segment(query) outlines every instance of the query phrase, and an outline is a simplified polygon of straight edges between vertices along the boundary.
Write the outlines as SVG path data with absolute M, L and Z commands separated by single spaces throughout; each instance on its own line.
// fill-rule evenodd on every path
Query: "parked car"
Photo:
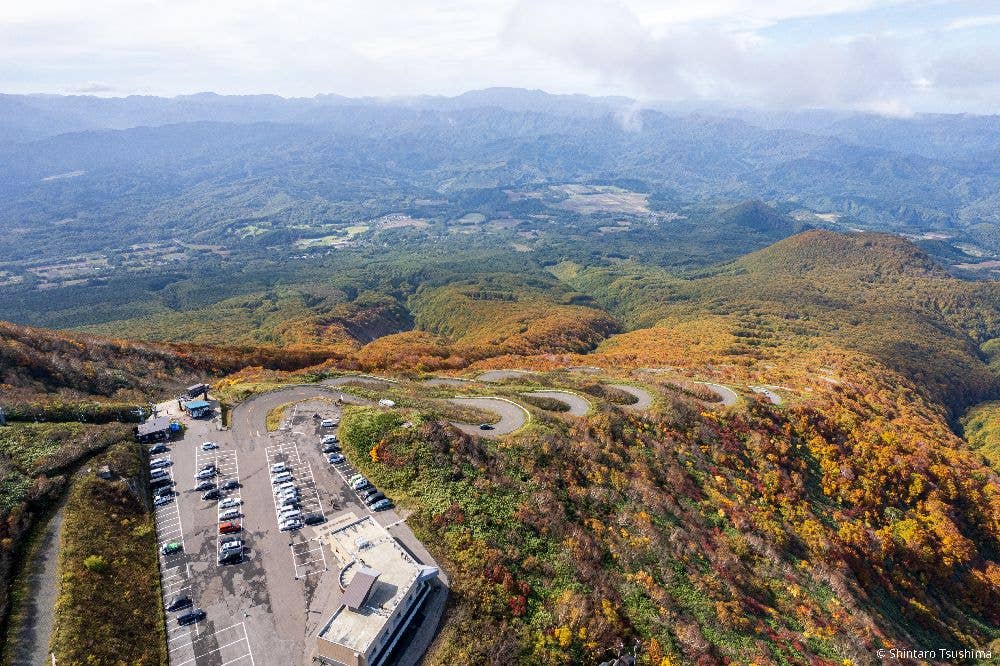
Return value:
M 323 453 L 332 453 L 340 450 L 341 446 L 337 443 L 334 442 L 323 445 L 321 449 Z
M 210 490 L 215 488 L 215 483 L 210 480 L 203 480 L 194 487 L 194 490 L 199 491 L 203 491 Z
M 292 482 L 293 478 L 292 474 L 288 472 L 282 472 L 272 478 L 272 485 L 279 485 L 283 483 Z
M 381 511 L 389 509 L 393 507 L 393 503 L 388 499 L 383 499 L 374 503 L 370 508 L 374 511 Z
M 373 505 L 377 502 L 383 499 L 387 499 L 383 492 L 376 492 L 363 499 L 364 503 L 369 507 Z
M 354 482 L 365 478 L 362 474 L 358 473 L 353 475 L 349 477 L 348 482 L 349 484 L 353 484 Z
M 240 523 L 236 521 L 232 521 L 228 522 L 224 522 L 219 524 L 218 530 L 220 534 L 228 534 L 240 532 L 242 528 Z
M 287 471 L 287 467 L 285 462 L 279 462 L 272 465 L 270 469 L 272 475 L 280 474 L 281 473 Z
M 376 487 L 372 486 L 358 493 L 359 497 L 363 500 L 366 500 L 367 498 L 380 492 Z
M 238 509 L 229 509 L 224 511 L 219 514 L 219 521 L 230 521 L 238 519 L 243 516 L 242 512 Z
M 293 486 L 289 488 L 283 489 L 277 492 L 276 495 L 279 498 L 290 497 L 299 497 L 301 493 L 298 488 Z
M 484 423 L 483 423 L 479 425 L 479 429 L 485 431 L 487 431 L 494 430 L 494 426 L 490 424 Z
M 157 489 L 169 487 L 174 486 L 174 481 L 168 476 L 152 479 L 150 484 L 152 489 Z
M 244 548 L 244 543 L 242 539 L 234 537 L 223 539 L 220 543 L 220 552 L 240 551 Z
M 166 605 L 166 610 L 169 612 L 174 612 L 193 605 L 191 598 L 186 595 L 179 595 L 172 598 Z
M 279 525 L 279 531 L 292 531 L 300 529 L 303 525 L 302 521 L 296 518 L 291 518 L 293 519 L 283 520 Z
M 150 476 L 151 480 L 164 479 L 169 478 L 169 474 L 166 470 L 162 469 L 155 469 L 151 471 Z
M 332 443 L 337 443 L 339 440 L 337 435 L 333 434 L 329 434 L 324 436 L 323 436 L 320 443 L 324 445 Z
M 210 441 L 206 441 L 201 445 L 201 449 L 204 451 L 214 450 L 219 448 L 219 445 L 215 442 Z
M 183 545 L 179 542 L 168 542 L 163 545 L 160 550 L 161 554 L 166 555 L 170 555 L 179 552 L 183 549 Z
M 168 447 L 162 443 L 158 443 L 153 446 L 149 448 L 149 453 L 153 455 L 163 453 L 169 451 Z
M 204 471 L 214 471 L 218 468 L 217 467 L 215 463 L 210 462 L 202 466 L 201 470 Z
M 221 552 L 218 557 L 218 564 L 222 565 L 237 564 L 243 560 L 243 555 L 242 548 L 238 550 L 233 550 Z
M 195 623 L 202 620 L 206 617 L 205 611 L 201 609 L 195 609 L 177 617 L 177 621 L 178 625 L 183 626 Z
M 162 506 L 171 502 L 175 500 L 172 494 L 170 495 L 158 495 L 155 497 L 153 502 L 154 506 Z
M 360 491 L 365 489 L 371 485 L 369 481 L 363 477 L 355 481 L 350 486 L 356 491 Z
M 220 501 L 218 505 L 220 509 L 225 509 L 237 507 L 242 504 L 242 499 L 239 497 L 228 497 Z
M 301 510 L 295 507 L 287 506 L 283 507 L 279 510 L 279 514 L 282 520 L 286 520 L 290 518 L 296 517 L 300 517 L 302 514 Z
M 233 479 L 229 479 L 220 486 L 220 490 L 229 490 L 236 489 L 242 487 L 238 480 Z
M 334 427 L 338 424 L 332 419 L 328 418 L 324 419 L 320 422 L 321 427 L 327 428 Z
M 319 524 L 325 522 L 325 517 L 320 513 L 310 513 L 303 516 L 302 520 L 304 524 L 308 525 L 312 525 Z
M 154 488 L 154 492 L 156 497 L 164 497 L 162 496 L 172 497 L 176 494 L 173 488 L 168 486 L 166 487 Z
M 344 462 L 346 458 L 342 454 L 338 453 L 334 453 L 329 455 L 327 459 L 329 464 L 338 464 Z
M 170 459 L 155 459 L 150 461 L 149 465 L 151 469 L 156 469 L 168 467 L 173 464 Z
M 289 496 L 280 498 L 279 503 L 279 508 L 290 507 L 298 507 L 300 504 L 300 498 L 297 496 Z
M 215 500 L 219 499 L 222 495 L 221 491 L 217 489 L 212 489 L 202 494 L 201 498 L 206 501 Z
M 199 471 L 196 475 L 196 479 L 203 480 L 210 479 L 214 477 L 217 473 L 215 469 L 204 469 Z

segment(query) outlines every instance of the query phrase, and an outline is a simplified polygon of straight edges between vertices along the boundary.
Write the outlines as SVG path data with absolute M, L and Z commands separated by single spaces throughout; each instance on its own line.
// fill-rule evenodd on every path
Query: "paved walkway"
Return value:
M 58 562 L 60 538 L 64 515 L 63 507 L 58 510 L 46 526 L 35 560 L 31 564 L 23 611 L 23 620 L 18 630 L 12 655 L 11 663 L 18 666 L 46 664 L 50 662 L 49 643 L 54 624 L 54 605 L 58 591 Z

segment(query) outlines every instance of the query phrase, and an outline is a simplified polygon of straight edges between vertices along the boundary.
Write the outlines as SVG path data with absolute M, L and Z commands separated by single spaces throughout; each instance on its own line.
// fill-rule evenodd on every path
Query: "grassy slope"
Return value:
M 986 364 L 980 347 L 1000 335 L 1000 310 L 990 305 L 1000 301 L 1000 286 L 994 283 L 967 283 L 947 277 L 924 253 L 900 238 L 875 234 L 844 235 L 818 231 L 801 234 L 734 262 L 717 273 L 693 280 L 679 280 L 654 269 L 624 265 L 615 269 L 587 269 L 559 272 L 574 286 L 617 312 L 631 312 L 634 325 L 644 327 L 606 341 L 598 352 L 616 363 L 630 365 L 679 365 L 730 364 L 744 367 L 785 364 L 791 359 L 836 350 L 862 353 L 914 380 L 934 400 L 958 409 L 997 392 L 997 378 Z
M 146 507 L 144 500 L 129 487 L 129 482 L 140 485 L 146 469 L 140 445 L 126 441 L 112 447 L 95 464 L 108 464 L 121 479 L 106 482 L 91 474 L 82 474 L 75 479 L 67 503 L 60 553 L 60 578 L 54 632 L 50 647 L 59 663 L 102 664 L 122 663 L 152 665 L 167 664 L 164 622 L 160 600 L 156 534 L 152 514 Z

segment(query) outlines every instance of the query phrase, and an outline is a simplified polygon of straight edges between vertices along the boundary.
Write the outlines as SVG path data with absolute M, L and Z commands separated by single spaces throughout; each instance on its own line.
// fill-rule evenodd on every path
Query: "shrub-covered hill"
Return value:
M 375 484 L 413 513 L 407 521 L 450 573 L 453 609 L 427 661 L 433 664 L 593 664 L 636 646 L 641 664 L 873 664 L 876 649 L 891 646 L 985 646 L 1000 639 L 1000 522 L 999 480 L 945 425 L 938 410 L 904 379 L 885 369 L 866 377 L 863 363 L 853 370 L 870 383 L 861 391 L 831 385 L 827 392 L 783 410 L 763 403 L 710 413 L 688 395 L 666 392 L 662 409 L 647 416 L 604 405 L 583 421 L 538 415 L 533 426 L 497 445 L 464 436 L 437 422 L 375 409 L 352 408 L 343 419 L 341 437 L 347 454 Z
M 327 353 L 260 348 L 222 348 L 203 345 L 173 345 L 115 340 L 80 334 L 21 326 L 0 321 L 0 388 L 3 404 L 26 401 L 86 401 L 137 400 L 145 402 L 149 397 L 171 391 L 207 374 L 231 372 L 245 366 L 254 365 L 283 369 L 294 369 L 317 363 L 329 357 Z
M 877 234 L 844 234 L 810 230 L 738 260 L 704 277 L 682 280 L 653 268 L 624 264 L 617 267 L 570 270 L 564 265 L 557 272 L 573 287 L 589 295 L 637 329 L 607 341 L 599 351 L 612 362 L 626 365 L 691 364 L 779 365 L 796 356 L 827 348 L 860 352 L 911 379 L 932 399 L 955 408 L 977 402 L 997 391 L 997 378 L 986 363 L 991 340 L 1000 336 L 1000 283 L 969 283 L 949 277 L 915 246 L 899 237 Z

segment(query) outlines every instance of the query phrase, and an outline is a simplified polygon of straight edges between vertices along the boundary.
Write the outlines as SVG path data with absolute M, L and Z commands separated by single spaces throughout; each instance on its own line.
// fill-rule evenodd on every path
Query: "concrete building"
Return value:
M 379 666 L 385 663 L 420 610 L 424 601 L 434 589 L 439 573 L 437 567 L 422 565 L 383 527 L 370 516 L 359 518 L 353 514 L 347 514 L 320 531 L 320 538 L 326 540 L 340 564 L 340 584 L 342 593 L 337 609 L 319 632 L 313 657 L 314 662 L 330 666 Z

